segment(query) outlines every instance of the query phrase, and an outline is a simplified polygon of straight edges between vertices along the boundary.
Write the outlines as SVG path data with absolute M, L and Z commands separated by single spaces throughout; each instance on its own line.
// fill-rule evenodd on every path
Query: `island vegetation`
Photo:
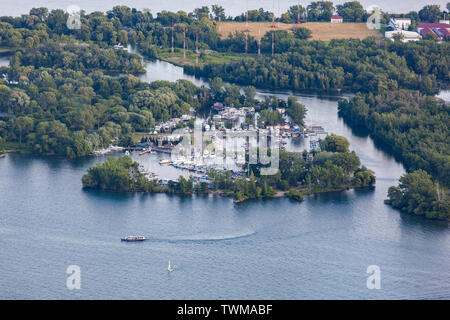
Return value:
M 236 203 L 251 199 L 285 195 L 299 201 L 303 201 L 303 195 L 334 191 L 339 191 L 351 188 L 373 187 L 375 183 L 375 177 L 372 171 L 360 165 L 360 160 L 354 151 L 349 151 L 349 144 L 346 138 L 329 134 L 322 142 L 323 150 L 299 153 L 288 152 L 283 150 L 280 152 L 279 169 L 275 175 L 266 176 L 260 174 L 261 165 L 251 165 L 247 176 L 232 177 L 231 171 L 208 170 L 206 181 L 196 181 L 193 176 L 186 178 L 181 175 L 177 181 L 170 181 L 164 185 L 155 180 L 149 180 L 139 173 L 138 163 L 132 161 L 130 157 L 124 155 L 118 159 L 113 157 L 89 169 L 87 174 L 82 178 L 83 186 L 87 188 L 104 190 L 128 192 L 134 191 L 150 193 L 165 192 L 165 193 L 186 195 L 214 193 L 234 197 Z
M 425 217 L 433 219 L 440 219 L 445 220 L 450 218 L 450 201 L 445 200 L 445 191 L 439 188 L 439 184 L 433 182 L 432 178 L 426 171 L 419 169 L 402 176 L 399 181 L 399 185 L 390 187 L 388 191 L 388 198 L 384 201 L 393 207 L 410 214 L 425 216 Z
M 416 91 L 400 90 L 391 92 L 387 91 L 378 95 L 368 94 L 358 94 L 348 101 L 344 100 L 339 101 L 339 114 L 354 128 L 362 127 L 367 128 L 372 137 L 400 159 L 410 173 L 404 176 L 400 181 L 399 187 L 392 187 L 389 191 L 387 203 L 406 212 L 426 215 L 433 218 L 437 217 L 446 218 L 450 217 L 448 194 L 448 189 L 450 185 L 450 165 L 449 130 L 450 120 L 449 116 L 450 108 L 449 104 L 439 99 L 423 95 Z M 419 198 L 420 190 L 424 192 Z

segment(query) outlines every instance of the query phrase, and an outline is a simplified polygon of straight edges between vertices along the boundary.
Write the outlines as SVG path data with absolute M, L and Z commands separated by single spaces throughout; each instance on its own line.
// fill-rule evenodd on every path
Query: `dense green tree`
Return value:
M 296 38 L 303 40 L 305 40 L 311 38 L 312 34 L 311 30 L 310 30 L 306 28 L 301 27 L 293 29 L 293 32 Z
M 23 117 L 18 117 L 13 120 L 13 127 L 14 131 L 18 136 L 19 144 L 22 144 L 22 139 L 24 135 L 33 130 L 33 119 L 27 116 L 21 116 Z
M 307 111 L 306 107 L 298 102 L 296 97 L 292 96 L 290 96 L 289 98 L 288 96 L 288 101 L 287 105 L 288 105 L 287 111 L 286 111 L 289 116 L 293 122 L 299 125 L 304 125 L 304 121 Z
M 358 94 L 349 101 L 340 100 L 339 105 L 339 113 L 350 125 L 366 127 L 375 139 L 401 159 L 408 170 L 424 169 L 447 187 L 450 183 L 449 178 L 450 172 L 450 157 L 448 145 L 449 128 L 447 124 L 449 120 L 449 106 L 441 100 L 423 95 L 415 91 L 399 90 L 401 91 L 388 92 L 375 96 L 371 94 L 365 95 Z
M 217 21 L 221 21 L 225 20 L 225 11 L 223 7 L 219 5 L 215 4 L 217 5 L 212 5 L 212 11 L 214 15 L 215 20 Z
M 388 193 L 388 198 L 385 202 L 396 208 L 411 214 L 424 215 L 435 218 L 446 218 L 450 217 L 450 213 L 447 206 L 442 203 L 442 207 L 438 202 L 436 188 L 429 174 L 422 170 L 417 170 L 415 171 L 404 175 L 400 178 L 398 187 L 390 187 Z
M 343 17 L 344 22 L 365 22 L 368 16 L 365 9 L 363 7 L 360 3 L 359 1 L 349 1 L 351 2 L 347 2 L 342 5 L 337 5 L 336 8 L 338 14 Z
M 418 12 L 420 19 L 424 22 L 434 23 L 438 21 L 441 15 L 440 5 L 426 5 Z
M 321 149 L 325 151 L 336 152 L 348 152 L 349 148 L 349 141 L 344 137 L 339 136 L 332 134 L 331 135 L 327 135 L 325 139 L 321 142 Z
M 332 2 L 330 1 L 313 1 L 307 7 L 307 13 L 308 21 L 322 21 L 329 22 L 333 14 L 334 6 Z

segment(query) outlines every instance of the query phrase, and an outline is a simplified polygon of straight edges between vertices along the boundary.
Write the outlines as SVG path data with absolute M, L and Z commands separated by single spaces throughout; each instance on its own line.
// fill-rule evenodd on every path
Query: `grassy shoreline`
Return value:
M 350 185 L 347 185 L 337 188 L 312 189 L 311 190 L 298 188 L 284 191 L 285 190 L 279 190 L 275 189 L 275 194 L 271 196 L 267 196 L 256 198 L 249 198 L 237 200 L 234 200 L 234 203 L 240 203 L 245 202 L 250 200 L 254 200 L 268 198 L 290 198 L 291 200 L 300 202 L 305 201 L 302 199 L 294 199 L 288 196 L 289 191 L 294 190 L 298 191 L 303 196 L 307 196 L 317 194 L 334 193 L 351 190 L 351 189 L 355 190 L 364 189 L 372 189 L 376 186 L 369 187 L 365 186 L 366 187 L 358 187 Z

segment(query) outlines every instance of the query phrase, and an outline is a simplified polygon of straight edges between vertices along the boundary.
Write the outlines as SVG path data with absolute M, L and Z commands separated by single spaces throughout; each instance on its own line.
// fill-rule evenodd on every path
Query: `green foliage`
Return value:
M 357 169 L 355 172 L 354 177 L 354 183 L 355 187 L 372 187 L 375 183 L 375 176 L 373 171 L 368 169 L 363 166 L 361 169 Z
M 426 5 L 418 12 L 420 19 L 424 22 L 434 23 L 438 21 L 441 15 L 440 5 Z
M 191 176 L 190 175 L 189 179 L 186 179 L 182 176 L 180 176 L 178 180 L 178 184 L 175 189 L 175 192 L 178 193 L 186 195 L 188 195 L 192 194 L 194 185 L 193 182 L 193 177 Z
M 307 111 L 306 106 L 303 105 L 298 102 L 296 97 L 292 96 L 288 97 L 288 104 L 287 113 L 293 122 L 301 126 L 304 125 L 304 121 Z
M 336 152 L 323 151 L 315 153 L 315 155 L 305 152 L 301 154 L 294 153 L 281 150 L 279 156 L 279 174 L 265 178 L 269 184 L 283 190 L 294 187 L 300 187 L 306 190 L 343 189 L 351 186 L 360 187 L 373 186 L 375 183 L 375 177 L 373 172 L 364 167 L 360 167 L 360 160 L 354 151 L 349 152 L 347 147 L 346 151 Z M 341 140 L 342 137 L 333 137 L 332 140 Z M 309 158 L 313 158 L 312 162 Z
M 71 69 L 86 72 L 90 70 L 104 70 L 109 73 L 127 73 L 136 74 L 145 72 L 141 59 L 138 55 L 129 53 L 125 50 L 103 49 L 94 44 L 88 45 L 84 43 L 64 43 L 60 41 L 56 42 L 51 41 L 37 47 L 26 51 L 19 56 L 20 64 L 25 65 L 32 65 L 36 68 L 42 67 L 51 68 Z
M 240 177 L 236 178 L 234 182 L 233 188 L 234 198 L 238 201 L 243 201 L 249 199 L 253 199 L 263 197 L 269 197 L 274 196 L 275 192 L 272 187 L 265 182 L 257 181 L 252 171 L 250 178 Z
M 329 22 L 333 14 L 334 8 L 334 4 L 330 1 L 314 1 L 309 5 L 307 6 L 308 20 L 309 21 L 318 21 Z
M 93 167 L 88 169 L 88 173 L 83 176 L 82 179 L 83 187 L 87 188 L 123 192 L 127 192 L 142 191 L 146 192 L 151 191 L 154 186 L 151 182 L 144 178 L 138 171 L 138 163 L 132 161 L 132 159 L 128 156 L 122 156 L 118 158 L 110 157 L 104 163 L 100 163 Z
M 141 60 L 134 55 L 121 50 L 103 49 L 96 45 L 76 42 L 68 43 L 61 39 L 18 53 L 13 57 L 16 62 L 9 67 L 3 67 L 2 71 L 9 79 L 17 81 L 18 85 L 8 85 L 0 84 L 0 112 L 14 115 L 3 119 L 3 127 L 0 131 L 0 137 L 9 141 L 18 143 L 38 154 L 60 155 L 72 158 L 85 156 L 94 151 L 110 145 L 113 139 L 118 139 L 123 146 L 132 143 L 130 138 L 134 131 L 149 131 L 157 122 L 166 120 L 171 116 L 176 117 L 189 113 L 191 108 L 198 109 L 210 104 L 208 100 L 209 94 L 207 89 L 198 88 L 188 81 L 182 80 L 175 82 L 159 81 L 148 84 L 127 73 L 141 70 L 142 66 Z M 104 74 L 119 71 L 124 74 L 119 76 Z
M 367 19 L 369 15 L 368 14 L 362 5 L 357 1 L 349 1 L 351 2 L 347 2 L 342 5 L 338 5 L 336 6 L 337 12 L 339 15 L 343 17 L 343 21 L 346 22 L 365 22 Z
M 377 95 L 357 95 L 349 101 L 340 100 L 339 105 L 339 114 L 352 126 L 365 126 L 374 138 L 388 148 L 402 160 L 408 170 L 423 169 L 446 186 L 450 186 L 450 150 L 448 146 L 449 128 L 449 105 L 438 99 L 426 96 L 414 91 L 401 90 Z
M 293 29 L 293 33 L 295 37 L 302 40 L 306 40 L 310 38 L 311 38 L 312 34 L 311 30 L 310 30 L 306 28 L 301 27 Z
M 338 136 L 333 134 L 329 135 L 327 135 L 325 139 L 321 142 L 321 149 L 325 151 L 334 152 L 348 152 L 350 143 L 348 141 L 345 137 Z
M 433 94 L 437 92 L 437 81 L 448 82 L 450 59 L 448 52 L 449 43 L 443 43 L 439 44 L 434 41 L 404 42 L 381 41 L 371 38 L 363 40 L 348 39 L 332 40 L 327 43 L 320 41 L 306 41 L 297 39 L 294 35 L 283 31 L 275 31 L 274 35 L 276 39 L 275 44 L 275 59 L 270 56 L 272 48 L 272 36 L 270 32 L 263 37 L 261 44 L 263 55 L 225 62 L 206 63 L 198 66 L 190 65 L 184 67 L 186 72 L 209 78 L 220 77 L 224 80 L 242 85 L 251 85 L 259 88 L 326 91 L 333 90 L 344 90 L 356 92 L 371 92 L 375 93 L 393 90 L 399 88 L 416 89 L 428 94 Z M 243 48 L 239 47 L 236 52 L 243 52 Z
M 282 114 L 276 110 L 272 111 L 267 109 L 263 110 L 261 110 L 258 117 L 258 125 L 261 127 L 272 125 L 279 124 L 284 122 L 284 118 Z
M 388 198 L 385 202 L 393 207 L 405 212 L 418 215 L 424 215 L 429 218 L 435 218 L 446 219 L 450 218 L 450 210 L 449 201 L 447 200 L 438 201 L 436 187 L 431 179 L 431 176 L 426 172 L 422 170 L 416 170 L 411 173 L 405 174 L 400 178 L 398 187 L 394 186 L 390 187 L 388 193 Z
M 303 201 L 303 193 L 301 191 L 294 189 L 290 189 L 289 191 L 285 193 L 285 196 L 296 201 L 301 202 Z

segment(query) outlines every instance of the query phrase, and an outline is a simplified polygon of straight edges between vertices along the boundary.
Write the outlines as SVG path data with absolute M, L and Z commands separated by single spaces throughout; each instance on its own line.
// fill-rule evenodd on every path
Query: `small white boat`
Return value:
M 160 160 L 159 163 L 159 164 L 164 165 L 165 164 L 169 164 L 173 161 L 166 159 L 162 159 L 164 160 Z
M 126 157 L 127 156 L 131 155 L 130 154 L 130 153 L 127 149 L 125 152 Z
M 143 236 L 128 236 L 124 238 L 121 238 L 121 241 L 144 241 L 147 239 Z
M 169 272 L 173 272 L 173 268 L 172 268 L 170 260 L 169 259 L 168 270 Z

